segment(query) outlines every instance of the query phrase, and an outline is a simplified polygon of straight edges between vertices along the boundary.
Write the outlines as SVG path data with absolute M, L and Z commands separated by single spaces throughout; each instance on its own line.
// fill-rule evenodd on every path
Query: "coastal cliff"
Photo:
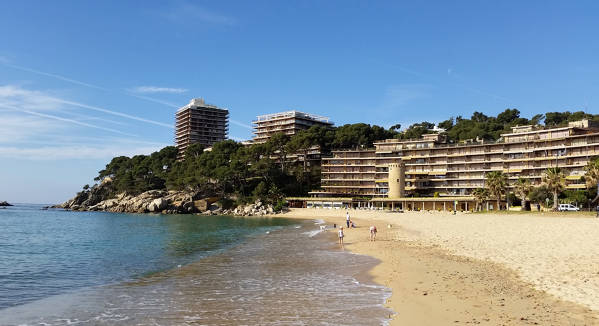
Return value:
M 180 214 L 228 215 L 245 216 L 260 216 L 277 213 L 281 210 L 259 200 L 252 203 L 235 207 L 218 197 L 208 197 L 199 192 L 191 191 L 150 190 L 137 195 L 129 195 L 125 193 L 121 193 L 111 198 L 105 184 L 103 183 L 80 192 L 73 198 L 60 205 L 54 207 L 77 211 L 103 211 L 125 213 L 147 213 Z

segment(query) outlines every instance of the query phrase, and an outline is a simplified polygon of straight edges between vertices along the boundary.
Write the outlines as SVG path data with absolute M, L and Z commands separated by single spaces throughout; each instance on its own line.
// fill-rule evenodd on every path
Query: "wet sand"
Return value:
M 599 303 L 599 261 L 598 257 L 599 221 L 592 218 L 576 218 L 557 216 L 494 214 L 457 214 L 416 212 L 412 213 L 396 213 L 350 210 L 351 218 L 359 227 L 345 231 L 345 249 L 378 258 L 381 262 L 369 272 L 375 281 L 392 289 L 393 293 L 387 304 L 396 313 L 390 325 L 426 325 L 469 324 L 501 325 L 599 325 L 599 313 L 595 305 Z M 324 219 L 328 225 L 345 223 L 345 210 L 311 209 L 294 209 L 281 217 Z M 377 242 L 369 242 L 369 225 L 378 226 Z M 336 241 L 336 231 L 329 230 L 331 241 Z

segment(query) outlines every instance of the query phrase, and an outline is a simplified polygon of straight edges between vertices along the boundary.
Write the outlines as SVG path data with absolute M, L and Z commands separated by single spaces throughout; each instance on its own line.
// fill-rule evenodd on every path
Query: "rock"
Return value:
M 147 207 L 148 211 L 153 212 L 158 212 L 164 210 L 167 206 L 167 201 L 162 198 L 158 198 L 153 200 L 152 201 Z
M 201 199 L 199 200 L 193 201 L 193 205 L 197 211 L 202 212 L 203 212 L 209 209 L 209 203 L 205 199 Z
M 0 201 L 0 206 L 4 207 L 9 206 L 14 206 L 6 201 L 2 201 L 1 203 Z

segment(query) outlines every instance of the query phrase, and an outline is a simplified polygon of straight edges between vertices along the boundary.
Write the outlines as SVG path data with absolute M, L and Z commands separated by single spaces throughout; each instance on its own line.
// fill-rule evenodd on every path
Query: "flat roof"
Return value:
M 261 122 L 279 118 L 285 118 L 294 117 L 305 118 L 325 123 L 329 123 L 332 124 L 329 117 L 293 110 L 289 110 L 291 111 L 287 111 L 269 114 L 261 115 L 257 116 L 257 119 L 253 122 Z
M 177 110 L 177 113 L 186 109 L 195 108 L 203 108 L 214 109 L 228 112 L 228 109 L 220 108 L 215 105 L 205 103 L 205 101 L 201 98 L 192 98 L 189 103 L 186 105 Z

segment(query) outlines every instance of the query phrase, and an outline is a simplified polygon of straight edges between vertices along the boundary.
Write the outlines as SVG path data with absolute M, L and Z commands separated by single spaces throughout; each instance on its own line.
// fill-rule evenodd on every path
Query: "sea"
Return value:
M 344 251 L 337 243 L 333 232 L 322 232 L 324 221 L 312 220 L 299 221 L 281 218 L 247 218 L 220 216 L 126 214 L 102 212 L 74 212 L 52 209 L 44 210 L 42 205 L 20 204 L 0 210 L 0 325 L 386 325 L 393 312 L 384 307 L 384 302 L 391 295 L 390 289 L 373 283 L 366 272 L 378 262 L 373 258 Z

